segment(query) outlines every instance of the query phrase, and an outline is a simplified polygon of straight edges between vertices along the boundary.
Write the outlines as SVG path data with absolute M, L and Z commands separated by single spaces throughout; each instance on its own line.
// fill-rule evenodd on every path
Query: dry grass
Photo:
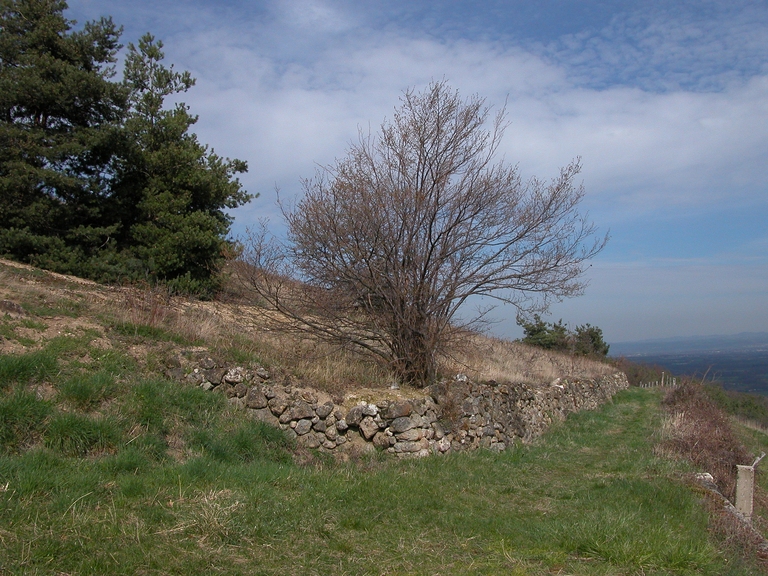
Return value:
M 551 382 L 557 378 L 568 377 L 591 378 L 614 373 L 615 369 L 609 364 L 585 357 L 575 356 L 559 352 L 545 350 L 520 343 L 481 335 L 469 335 L 443 364 L 443 371 L 448 374 L 463 372 L 476 381 L 493 381 L 511 383 L 523 383 L 531 385 Z
M 698 468 L 711 474 L 723 495 L 732 500 L 735 494 L 736 468 L 737 464 L 751 464 L 753 457 L 741 442 L 732 427 L 730 418 L 709 399 L 700 384 L 689 381 L 667 393 L 663 403 L 667 410 L 668 415 L 661 429 L 662 441 L 659 448 L 670 454 L 687 459 Z
M 275 329 L 274 313 L 248 303 L 242 293 L 230 289 L 220 301 L 206 302 L 171 296 L 163 288 L 107 287 L 0 259 L 0 299 L 23 303 L 32 301 L 55 307 L 57 302 L 77 301 L 79 317 L 63 319 L 64 324 L 72 326 L 87 320 L 89 327 L 105 331 L 97 322 L 109 321 L 159 329 L 213 350 L 224 350 L 234 347 L 249 352 L 258 362 L 291 381 L 339 395 L 358 388 L 387 389 L 394 380 L 390 372 L 372 359 L 308 336 Z M 542 350 L 518 343 L 467 333 L 449 352 L 439 367 L 446 378 L 461 372 L 478 381 L 493 381 L 534 385 L 548 383 L 559 377 L 594 377 L 614 372 L 610 365 L 586 358 Z M 39 334 L 41 340 L 47 339 L 47 335 Z

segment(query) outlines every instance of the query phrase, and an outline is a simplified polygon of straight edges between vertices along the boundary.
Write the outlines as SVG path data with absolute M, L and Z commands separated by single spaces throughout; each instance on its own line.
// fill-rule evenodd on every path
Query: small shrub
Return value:
M 100 419 L 96 419 L 83 415 L 71 413 L 61 413 L 52 419 L 45 434 L 45 443 L 47 447 L 70 456 L 83 456 L 94 450 L 104 450 L 112 448 L 119 442 L 121 436 L 118 428 L 114 422 Z
M 26 444 L 33 443 L 34 435 L 44 428 L 45 420 L 51 412 L 51 407 L 49 403 L 37 399 L 34 394 L 20 388 L 0 400 L 0 449 L 6 452 L 17 452 Z

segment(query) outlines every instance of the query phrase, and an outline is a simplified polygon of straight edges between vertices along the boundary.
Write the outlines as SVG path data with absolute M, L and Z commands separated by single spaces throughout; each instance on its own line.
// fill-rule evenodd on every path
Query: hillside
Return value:
M 704 494 L 688 482 L 690 468 L 657 448 L 667 435 L 658 391 L 633 389 L 622 392 L 602 408 L 573 415 L 539 440 L 498 453 L 481 451 L 415 460 L 400 460 L 362 453 L 344 462 L 298 447 L 281 432 L 230 409 L 226 398 L 174 377 L 193 353 L 270 371 L 273 377 L 339 397 L 425 393 L 416 389 L 391 390 L 389 376 L 374 365 L 303 339 L 271 332 L 267 318 L 231 293 L 227 302 L 198 302 L 168 299 L 158 292 L 111 288 L 10 263 L 0 263 L 1 349 L 0 366 L 0 574 L 190 574 L 382 574 L 747 574 L 759 569 L 708 516 Z M 473 335 L 443 368 L 447 374 L 461 371 L 476 379 L 549 387 L 553 378 L 598 377 L 611 371 L 611 367 Z M 765 436 L 753 430 L 752 442 L 765 444 Z

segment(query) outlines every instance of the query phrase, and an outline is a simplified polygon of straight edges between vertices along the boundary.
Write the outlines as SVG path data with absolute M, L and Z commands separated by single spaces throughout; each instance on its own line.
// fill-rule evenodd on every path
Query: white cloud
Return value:
M 605 30 L 583 32 L 551 42 L 549 46 L 518 44 L 497 34 L 494 41 L 472 37 L 430 35 L 429 31 L 400 28 L 393 22 L 378 28 L 364 4 L 311 0 L 227 4 L 219 11 L 204 3 L 183 7 L 161 0 L 140 5 L 135 21 L 150 25 L 165 42 L 169 62 L 196 75 L 199 84 L 183 98 L 201 118 L 195 131 L 220 154 L 248 160 L 251 172 L 242 179 L 249 190 L 263 195 L 251 205 L 236 210 L 236 234 L 261 215 L 276 217 L 273 188 L 278 185 L 288 197 L 300 192 L 299 179 L 313 174 L 317 164 L 327 164 L 342 155 L 359 128 L 376 130 L 384 117 L 390 117 L 402 90 L 445 77 L 465 96 L 476 92 L 497 108 L 507 99 L 510 124 L 501 150 L 508 162 L 518 163 L 524 176 L 550 177 L 577 155 L 583 158 L 587 202 L 601 227 L 621 232 L 623 223 L 637 224 L 666 212 L 717 212 L 728 206 L 747 205 L 768 212 L 764 162 L 768 155 L 768 11 L 759 7 L 699 15 L 696 9 L 617 15 Z M 609 341 L 656 336 L 762 329 L 767 324 L 766 265 L 758 258 L 766 239 L 750 237 L 731 261 L 676 262 L 675 267 L 655 261 L 626 262 L 645 250 L 610 252 L 586 274 L 593 280 L 586 296 L 554 307 L 554 315 L 577 324 L 588 322 L 604 327 Z M 114 14 L 118 24 L 131 16 L 123 3 L 105 0 L 98 10 Z M 88 0 L 72 0 L 83 9 Z

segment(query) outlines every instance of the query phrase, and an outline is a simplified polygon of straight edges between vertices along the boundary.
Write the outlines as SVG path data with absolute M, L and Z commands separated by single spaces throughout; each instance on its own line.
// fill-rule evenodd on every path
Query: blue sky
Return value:
M 548 319 L 601 326 L 608 343 L 659 337 L 768 331 L 768 2 L 737 1 L 509 1 L 305 0 L 267 1 L 71 0 L 68 16 L 81 22 L 108 14 L 125 28 L 125 44 L 148 31 L 164 41 L 167 61 L 197 77 L 197 85 L 182 98 L 200 118 L 194 130 L 221 155 L 248 160 L 250 171 L 241 181 L 260 198 L 234 212 L 236 236 L 261 217 L 269 217 L 280 230 L 275 188 L 286 198 L 300 193 L 300 180 L 342 155 L 360 127 L 376 129 L 391 114 L 403 89 L 445 78 L 464 95 L 479 94 L 497 108 L 507 100 L 509 126 L 500 150 L 506 161 L 517 164 L 523 176 L 554 177 L 560 167 L 581 156 L 586 209 L 601 231 L 610 231 L 611 241 L 585 274 L 590 283 L 585 295 L 553 305 Z M 497 308 L 494 333 L 519 337 L 513 309 Z

